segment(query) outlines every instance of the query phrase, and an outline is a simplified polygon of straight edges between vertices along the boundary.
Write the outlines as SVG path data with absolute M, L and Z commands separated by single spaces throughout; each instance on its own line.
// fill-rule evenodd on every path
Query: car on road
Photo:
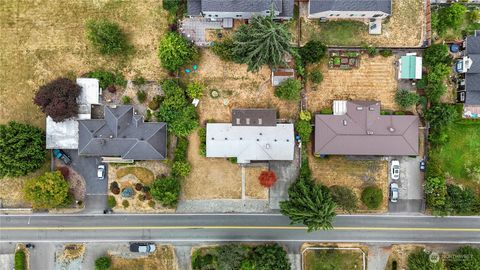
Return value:
M 99 180 L 103 180 L 105 177 L 105 165 L 101 164 L 99 166 L 98 164 L 97 172 L 97 176 Z
M 156 249 L 156 247 L 154 243 L 146 243 L 140 242 L 136 242 L 134 243 L 130 243 L 130 251 L 132 252 L 147 253 L 151 253 L 155 251 Z
M 396 183 L 391 183 L 390 186 L 390 190 L 389 197 L 391 202 L 397 202 L 398 200 L 399 195 L 398 184 Z
M 391 172 L 391 176 L 392 180 L 398 180 L 400 177 L 400 162 L 397 160 L 392 160 L 391 163 L 391 169 L 390 167 Z
M 419 166 L 421 172 L 424 172 L 426 168 L 426 164 L 424 160 L 421 160 Z
M 62 160 L 64 164 L 68 165 L 71 164 L 71 160 L 62 150 L 58 149 L 53 149 L 53 154 L 55 157 L 56 158 Z

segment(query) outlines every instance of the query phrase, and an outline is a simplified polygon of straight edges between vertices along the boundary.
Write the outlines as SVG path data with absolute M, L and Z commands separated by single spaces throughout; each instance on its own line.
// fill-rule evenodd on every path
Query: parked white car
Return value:
M 398 200 L 399 195 L 398 184 L 394 183 L 391 183 L 390 186 L 390 190 L 389 197 L 391 202 L 397 202 Z
M 105 177 L 105 165 L 101 164 L 102 165 L 98 165 L 97 172 L 97 176 L 99 180 L 103 180 Z
M 391 174 L 391 179 L 394 180 L 398 180 L 400 177 L 400 162 L 397 160 L 393 160 L 392 159 L 390 168 Z

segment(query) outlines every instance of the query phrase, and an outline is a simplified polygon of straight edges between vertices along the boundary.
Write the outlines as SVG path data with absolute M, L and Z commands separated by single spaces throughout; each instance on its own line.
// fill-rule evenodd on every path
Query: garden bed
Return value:
M 331 51 L 329 55 L 328 66 L 332 69 L 341 69 L 345 70 L 349 69 L 358 68 L 360 64 L 360 52 L 350 51 Z
M 398 85 L 394 63 L 396 57 L 381 57 L 383 56 L 370 57 L 362 54 L 360 57 L 361 64 L 358 68 L 347 70 L 333 69 L 329 68 L 327 59 L 317 65 L 313 65 L 308 67 L 309 72 L 315 69 L 319 68 L 323 75 L 323 81 L 317 85 L 309 81 L 307 83 L 307 105 L 308 111 L 317 112 L 325 108 L 331 108 L 334 100 L 359 100 L 380 101 L 382 109 L 391 110 L 397 110 L 399 109 L 394 100 Z

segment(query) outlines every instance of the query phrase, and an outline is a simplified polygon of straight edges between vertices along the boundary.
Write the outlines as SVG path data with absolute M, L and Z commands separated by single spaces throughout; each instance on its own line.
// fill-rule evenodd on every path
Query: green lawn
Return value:
M 305 270 L 342 270 L 355 269 L 359 270 L 363 269 L 363 265 L 362 252 L 359 250 L 351 250 L 329 249 L 324 250 L 307 250 L 304 255 L 305 261 Z
M 463 120 L 452 125 L 447 132 L 449 140 L 446 144 L 440 147 L 432 149 L 430 153 L 431 162 L 435 162 L 459 184 L 468 184 L 474 187 L 475 183 L 466 170 L 466 166 L 478 164 L 478 153 L 480 153 L 480 122 L 474 122 Z
M 362 32 L 366 32 L 368 28 L 364 23 L 356 21 L 329 21 L 324 23 L 318 23 L 319 26 L 313 27 L 308 27 L 311 29 L 305 29 L 310 33 L 306 33 L 313 39 L 317 39 L 320 40 L 326 44 L 333 45 L 354 46 L 358 45 L 362 45 L 362 40 L 358 37 L 362 35 Z

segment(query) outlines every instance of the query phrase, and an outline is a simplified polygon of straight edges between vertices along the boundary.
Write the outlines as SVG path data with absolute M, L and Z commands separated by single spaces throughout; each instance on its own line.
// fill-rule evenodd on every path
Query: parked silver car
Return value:
M 398 184 L 394 183 L 391 183 L 390 186 L 390 191 L 389 195 L 391 203 L 392 202 L 397 202 L 398 200 L 399 195 Z

